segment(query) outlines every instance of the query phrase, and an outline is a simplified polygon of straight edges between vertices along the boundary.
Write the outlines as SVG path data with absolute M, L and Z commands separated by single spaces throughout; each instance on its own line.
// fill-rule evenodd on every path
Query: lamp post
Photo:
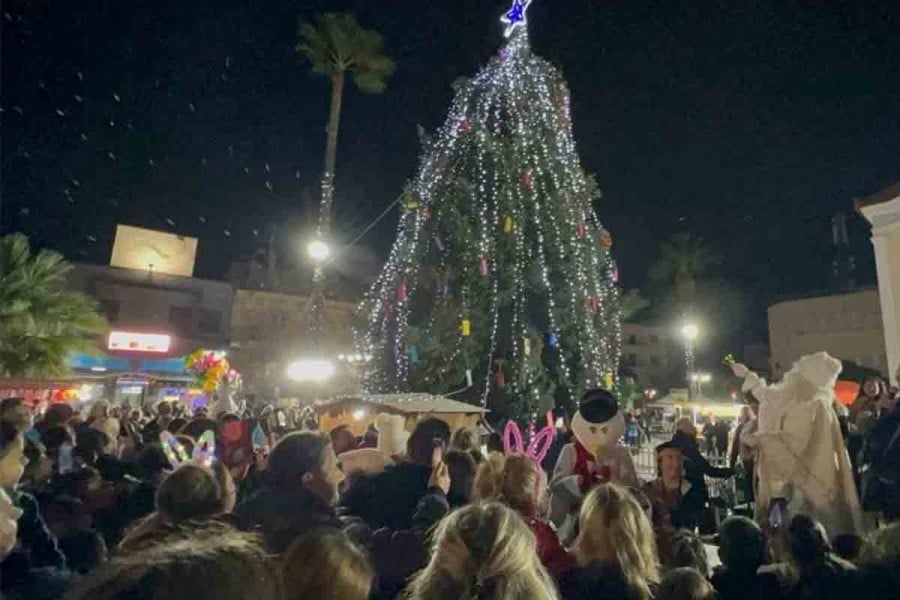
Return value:
M 314 284 L 310 299 L 310 304 L 307 311 L 307 332 L 316 336 L 322 333 L 323 325 L 324 299 L 324 264 L 331 254 L 331 248 L 325 240 L 317 237 L 308 244 L 307 251 L 310 257 L 314 262 Z
M 694 373 L 694 343 L 699 335 L 699 329 L 696 324 L 689 322 L 683 325 L 681 329 L 681 334 L 684 339 L 685 349 L 686 377 L 688 381 L 688 398 L 690 402 L 693 398 L 693 385 L 692 376 Z

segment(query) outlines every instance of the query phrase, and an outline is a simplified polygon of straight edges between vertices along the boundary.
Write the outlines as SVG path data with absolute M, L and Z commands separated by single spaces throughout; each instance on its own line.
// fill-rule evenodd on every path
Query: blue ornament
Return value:
M 559 334 L 556 332 L 551 332 L 548 337 L 550 346 L 555 348 L 559 346 L 559 342 L 560 338 Z
M 533 0 L 513 0 L 513 4 L 509 11 L 500 19 L 506 26 L 504 33 L 505 37 L 509 38 L 514 31 L 519 28 L 527 25 L 527 17 L 526 12 Z
M 420 358 L 420 350 L 417 345 L 413 344 L 408 347 L 407 352 L 408 357 L 410 362 L 415 363 L 419 362 Z

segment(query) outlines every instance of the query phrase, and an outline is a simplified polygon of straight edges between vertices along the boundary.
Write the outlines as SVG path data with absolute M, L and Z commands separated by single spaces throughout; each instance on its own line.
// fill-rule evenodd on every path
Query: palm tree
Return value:
M 0 238 L 0 376 L 56 376 L 66 372 L 66 357 L 72 351 L 92 351 L 95 337 L 106 329 L 107 323 L 97 312 L 96 303 L 86 295 L 65 290 L 65 279 L 72 267 L 57 253 L 43 250 L 33 255 L 26 237 L 19 233 Z
M 675 303 L 682 315 L 689 315 L 696 308 L 696 290 L 697 282 L 707 271 L 710 267 L 720 263 L 721 259 L 701 238 L 693 237 L 688 233 L 681 232 L 673 235 L 661 245 L 661 257 L 651 266 L 649 274 L 651 279 L 658 283 L 672 286 Z
M 316 17 L 313 23 L 301 23 L 299 31 L 300 42 L 296 47 L 310 62 L 314 73 L 326 75 L 331 81 L 331 98 L 327 134 L 324 169 L 321 186 L 322 195 L 317 233 L 317 239 L 324 239 L 330 234 L 334 185 L 336 156 L 345 74 L 351 73 L 357 87 L 365 93 L 382 93 L 386 87 L 386 80 L 395 70 L 395 63 L 383 51 L 381 36 L 376 31 L 363 29 L 354 15 L 346 13 L 327 13 Z M 323 265 L 320 261 L 316 266 L 313 279 L 314 284 L 312 310 L 312 318 L 317 328 L 321 326 L 321 313 L 325 279 Z

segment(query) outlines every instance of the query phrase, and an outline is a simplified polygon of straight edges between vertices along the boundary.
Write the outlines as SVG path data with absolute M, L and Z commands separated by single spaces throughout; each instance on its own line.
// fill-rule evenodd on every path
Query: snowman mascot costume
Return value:
M 732 365 L 733 374 L 743 379 L 743 391 L 752 393 L 759 401 L 758 430 L 754 436 L 759 453 L 757 458 L 758 480 L 756 515 L 760 522 L 771 519 L 769 513 L 773 499 L 786 501 L 789 515 L 806 514 L 822 522 L 831 538 L 841 534 L 863 534 L 862 513 L 847 451 L 844 445 L 837 416 L 833 408 L 835 383 L 842 368 L 841 362 L 824 352 L 801 357 L 779 384 L 767 385 L 764 380 L 741 364 Z
M 562 540 L 570 540 L 574 537 L 578 511 L 582 500 L 589 490 L 600 483 L 615 482 L 625 486 L 638 487 L 639 483 L 631 454 L 619 441 L 625 429 L 625 419 L 619 409 L 616 397 L 606 389 L 595 389 L 587 392 L 580 401 L 578 410 L 572 420 L 572 429 L 575 441 L 563 447 L 554 470 L 550 486 L 551 500 L 551 512 L 550 517 Z

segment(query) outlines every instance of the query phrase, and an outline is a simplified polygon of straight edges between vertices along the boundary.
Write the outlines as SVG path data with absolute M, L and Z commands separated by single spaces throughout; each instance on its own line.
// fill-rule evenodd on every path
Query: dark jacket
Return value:
M 2 585 L 4 589 L 21 584 L 27 579 L 32 570 L 48 567 L 62 570 L 66 568 L 65 557 L 58 547 L 56 538 L 49 532 L 43 519 L 36 499 L 29 494 L 12 492 L 10 497 L 14 504 L 23 511 L 17 522 L 17 545 L 14 551 L 2 561 Z
M 685 479 L 694 486 L 698 486 L 704 500 L 708 497 L 708 490 L 703 476 L 722 478 L 733 476 L 734 470 L 727 468 L 715 468 L 701 453 L 695 438 L 681 431 L 676 431 L 671 442 L 675 446 L 681 451 L 684 458 Z
M 277 554 L 283 553 L 295 538 L 317 529 L 343 529 L 345 524 L 337 515 L 334 509 L 318 497 L 305 490 L 295 490 L 287 491 L 264 487 L 250 499 L 236 507 L 234 514 L 235 520 L 240 530 L 257 531 L 262 534 L 267 550 Z
M 426 494 L 419 501 L 413 519 L 413 526 L 409 529 L 397 531 L 386 528 L 378 529 L 372 536 L 369 549 L 372 562 L 378 578 L 377 590 L 370 595 L 374 599 L 393 599 L 401 593 L 412 575 L 426 566 L 429 559 L 428 543 L 430 535 L 437 524 L 449 511 L 449 505 L 441 489 L 429 488 Z
M 785 591 L 782 587 L 777 576 L 772 573 L 758 573 L 754 570 L 744 573 L 732 571 L 721 565 L 713 574 L 711 581 L 717 592 L 719 600 L 778 600 L 785 596 Z
M 629 586 L 618 564 L 614 563 L 597 561 L 582 567 L 574 567 L 560 581 L 560 592 L 563 600 L 642 600 L 641 594 Z
M 431 474 L 432 467 L 406 462 L 389 467 L 384 472 L 374 475 L 364 476 L 355 481 L 342 500 L 342 506 L 346 508 L 348 514 L 359 517 L 373 529 L 385 527 L 395 530 L 410 529 L 413 525 L 413 518 L 419 501 L 426 492 Z

